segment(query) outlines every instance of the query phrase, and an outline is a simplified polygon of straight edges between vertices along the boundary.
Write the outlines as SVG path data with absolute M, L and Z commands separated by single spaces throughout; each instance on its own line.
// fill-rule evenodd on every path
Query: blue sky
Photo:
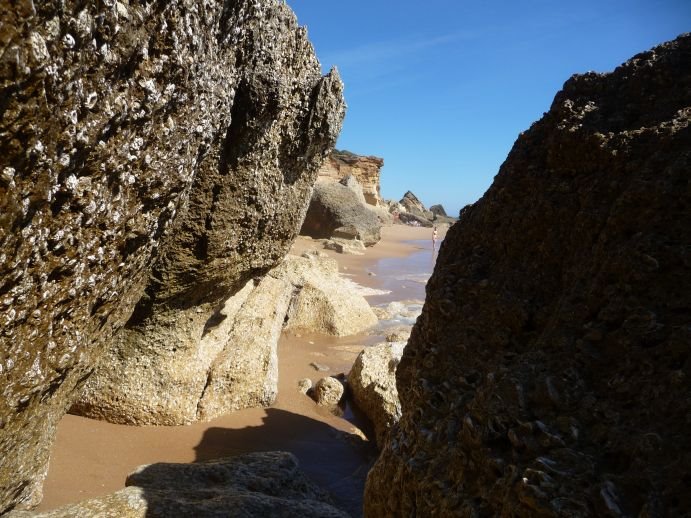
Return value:
M 325 71 L 336 64 L 344 81 L 348 112 L 337 148 L 385 158 L 381 189 L 384 197 L 398 199 L 410 189 L 428 206 L 441 202 L 449 213 L 456 214 L 461 207 L 478 199 L 489 186 L 519 133 L 547 112 L 555 94 L 572 74 L 591 70 L 602 72 L 611 70 L 631 56 L 691 30 L 691 0 L 583 0 L 575 3 L 556 0 L 431 0 L 427 2 L 408 0 L 346 0 L 287 0 L 305 26 Z

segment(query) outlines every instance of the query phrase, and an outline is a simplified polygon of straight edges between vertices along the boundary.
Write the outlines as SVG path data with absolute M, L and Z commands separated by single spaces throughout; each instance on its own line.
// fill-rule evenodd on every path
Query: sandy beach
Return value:
M 360 350 L 365 346 L 383 341 L 381 328 L 365 334 L 342 338 L 284 332 L 279 344 L 279 396 L 271 408 L 239 411 L 208 422 L 176 427 L 136 427 L 119 425 L 68 415 L 61 421 L 53 448 L 49 472 L 44 487 L 44 498 L 38 510 L 48 510 L 70 503 L 110 493 L 123 487 L 127 475 L 140 465 L 161 462 L 195 462 L 246 452 L 275 450 L 290 451 L 298 457 L 302 468 L 315 482 L 332 492 L 338 505 L 355 516 L 361 513 L 362 492 L 367 472 L 377 453 L 366 436 L 369 431 L 363 420 L 348 407 L 343 417 L 338 417 L 323 409 L 297 390 L 297 380 L 307 377 L 315 381 L 324 376 L 347 373 Z M 382 240 L 363 255 L 343 255 L 330 251 L 324 252 L 337 260 L 342 274 L 360 285 L 377 290 L 378 294 L 366 297 L 372 306 L 385 304 L 392 301 L 423 301 L 426 277 L 431 273 L 436 253 L 432 250 L 431 229 L 396 225 L 382 228 Z M 299 236 L 291 250 L 296 256 L 310 249 L 321 249 L 321 243 Z M 317 372 L 311 361 L 328 366 L 328 372 Z M 441 239 L 446 230 L 440 229 Z

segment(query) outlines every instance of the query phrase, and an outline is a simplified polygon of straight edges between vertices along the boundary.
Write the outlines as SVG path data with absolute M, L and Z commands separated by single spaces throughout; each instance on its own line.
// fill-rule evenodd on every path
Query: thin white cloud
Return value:
M 432 48 L 474 38 L 472 33 L 460 32 L 456 33 L 425 38 L 402 40 L 394 40 L 374 42 L 348 49 L 332 52 L 321 56 L 322 63 L 329 66 L 335 65 L 344 68 L 372 65 L 395 61 L 399 59 L 413 55 Z

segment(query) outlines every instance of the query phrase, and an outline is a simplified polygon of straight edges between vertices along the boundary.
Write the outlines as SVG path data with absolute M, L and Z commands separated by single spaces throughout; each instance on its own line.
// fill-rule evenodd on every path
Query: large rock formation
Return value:
M 321 181 L 316 184 L 300 233 L 315 238 L 330 238 L 334 236 L 345 237 L 362 241 L 367 246 L 371 246 L 377 243 L 381 238 L 380 231 L 382 224 L 376 213 L 365 204 L 361 203 L 355 192 L 345 185 L 335 182 L 327 182 Z
M 460 221 L 449 230 L 427 290 L 427 300 L 399 366 L 396 378 L 404 416 L 368 478 L 365 512 L 370 516 L 684 516 L 691 513 L 691 318 L 691 192 L 689 185 L 691 158 L 691 35 L 638 55 L 609 74 L 589 73 L 572 77 L 556 97 L 549 112 L 518 139 L 490 189 L 478 203 L 464 210 Z
M 347 514 L 334 507 L 329 496 L 312 482 L 299 470 L 296 458 L 291 453 L 277 452 L 261 452 L 201 463 L 187 464 L 161 463 L 140 467 L 126 479 L 127 488 L 106 496 L 84 501 L 44 513 L 17 511 L 9 513 L 8 518 L 65 518 L 102 516 L 124 518 L 169 517 L 263 516 L 347 518 Z
M 342 151 L 334 150 L 324 162 L 319 172 L 319 180 L 328 180 L 337 182 L 348 176 L 354 176 L 362 187 L 366 203 L 373 206 L 379 206 L 383 205 L 383 201 L 380 191 L 380 171 L 384 164 L 384 160 L 380 158 L 372 156 L 363 156 L 357 155 L 348 151 Z
M 175 0 L 167 2 L 0 2 L 0 86 L 2 93 L 0 128 L 0 361 L 0 511 L 38 503 L 55 427 L 98 361 L 115 331 L 125 323 L 148 283 L 147 290 L 127 331 L 131 354 L 169 342 L 163 329 L 172 323 L 202 329 L 228 295 L 275 264 L 286 251 L 301 222 L 319 166 L 336 139 L 343 113 L 342 86 L 335 72 L 323 79 L 313 49 L 287 6 L 277 0 L 222 2 Z M 159 261 L 150 278 L 153 258 Z
M 268 406 L 276 400 L 278 379 L 277 345 L 293 291 L 292 284 L 268 275 L 259 282 L 251 280 L 240 292 L 229 298 L 205 329 L 200 330 L 193 324 L 171 322 L 169 344 L 138 350 L 138 355 L 133 355 L 128 342 L 118 340 L 106 351 L 72 409 L 73 413 L 121 424 L 144 425 L 179 425 L 212 418 L 243 408 Z M 182 334 L 187 333 L 186 340 L 179 339 Z
M 179 425 L 201 420 L 209 420 L 236 410 L 271 405 L 276 399 L 278 387 L 278 341 L 283 327 L 340 336 L 358 333 L 376 324 L 378 319 L 365 299 L 339 275 L 336 260 L 309 255 L 305 257 L 288 256 L 283 263 L 256 282 L 252 280 L 240 291 L 225 301 L 223 306 L 201 330 L 193 322 L 170 322 L 170 337 L 156 347 L 140 348 L 133 355 L 130 342 L 115 340 L 114 346 L 107 350 L 86 385 L 72 411 L 84 416 L 124 424 Z

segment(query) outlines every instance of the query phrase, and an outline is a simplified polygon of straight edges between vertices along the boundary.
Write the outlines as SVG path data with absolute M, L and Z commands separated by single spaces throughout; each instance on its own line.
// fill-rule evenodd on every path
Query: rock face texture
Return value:
M 137 350 L 134 356 L 128 333 L 120 333 L 115 337 L 113 346 L 107 350 L 72 409 L 73 413 L 120 424 L 143 425 L 179 425 L 213 418 L 239 409 L 268 406 L 275 401 L 278 381 L 277 345 L 292 295 L 292 284 L 268 275 L 258 282 L 252 280 L 239 292 L 227 300 L 217 315 L 201 331 L 193 320 L 191 325 L 171 322 L 170 345 Z M 186 340 L 179 339 L 183 332 L 187 333 Z
M 319 180 L 328 180 L 337 182 L 348 176 L 353 176 L 362 187 L 363 193 L 367 204 L 374 206 L 383 206 L 383 201 L 380 191 L 380 177 L 381 169 L 384 164 L 384 160 L 380 158 L 372 156 L 363 156 L 357 155 L 348 151 L 342 151 L 334 150 L 324 162 L 319 171 Z
M 189 517 L 242 516 L 331 517 L 346 518 L 347 514 L 334 507 L 328 495 L 314 484 L 299 470 L 297 460 L 292 454 L 281 452 L 262 452 L 196 464 L 174 464 L 162 463 L 140 467 L 126 479 L 127 488 L 107 496 L 85 501 L 45 513 L 18 511 L 9 513 L 8 518 L 64 518 L 101 516 L 105 517 L 134 518 L 177 516 Z
M 0 131 L 0 419 L 0 511 L 38 503 L 56 422 L 71 404 L 116 331 L 127 321 L 146 287 L 146 293 L 127 329 L 133 352 L 160 344 L 168 337 L 160 330 L 174 322 L 202 329 L 224 299 L 254 276 L 271 268 L 286 251 L 301 222 L 319 166 L 334 143 L 343 115 L 342 84 L 334 72 L 323 79 L 313 49 L 288 8 L 279 1 L 202 2 L 183 0 L 159 3 L 87 2 L 34 3 L 0 0 L 2 55 L 0 59 L 1 116 Z
M 385 444 L 388 431 L 401 417 L 401 408 L 396 385 L 396 369 L 402 355 L 406 342 L 397 343 L 384 343 L 364 349 L 358 356 L 348 376 L 348 383 L 354 400 L 357 405 L 367 416 L 374 425 L 377 445 L 381 448 Z
M 467 516 L 678 516 L 691 514 L 691 435 L 688 431 L 691 420 L 691 194 L 689 179 L 691 159 L 691 35 L 685 36 L 636 56 L 609 74 L 574 75 L 557 95 L 548 113 L 519 137 L 491 188 L 479 202 L 465 209 L 459 222 L 449 230 L 427 290 L 427 300 L 398 368 L 397 383 L 404 415 L 368 479 L 365 512 L 370 516 L 412 515 Z
M 367 246 L 371 246 L 377 243 L 381 238 L 380 231 L 382 224 L 376 213 L 358 199 L 357 194 L 351 189 L 344 185 L 334 182 L 318 182 L 315 187 L 304 222 L 300 231 L 301 234 L 315 238 L 330 238 L 336 235 L 338 230 L 342 230 L 341 234 L 353 238 L 357 238 Z
M 240 291 L 225 301 L 223 307 L 201 329 L 194 320 L 170 323 L 170 338 L 155 347 L 137 348 L 134 355 L 129 333 L 120 333 L 115 337 L 113 346 L 107 350 L 72 409 L 74 413 L 115 423 L 138 425 L 181 425 L 201 420 L 206 421 L 239 409 L 269 406 L 276 400 L 278 386 L 278 343 L 283 327 L 340 336 L 355 334 L 377 324 L 377 319 L 366 300 L 339 276 L 337 263 L 331 259 L 309 255 L 305 257 L 287 256 L 284 262 L 260 280 L 252 280 Z

